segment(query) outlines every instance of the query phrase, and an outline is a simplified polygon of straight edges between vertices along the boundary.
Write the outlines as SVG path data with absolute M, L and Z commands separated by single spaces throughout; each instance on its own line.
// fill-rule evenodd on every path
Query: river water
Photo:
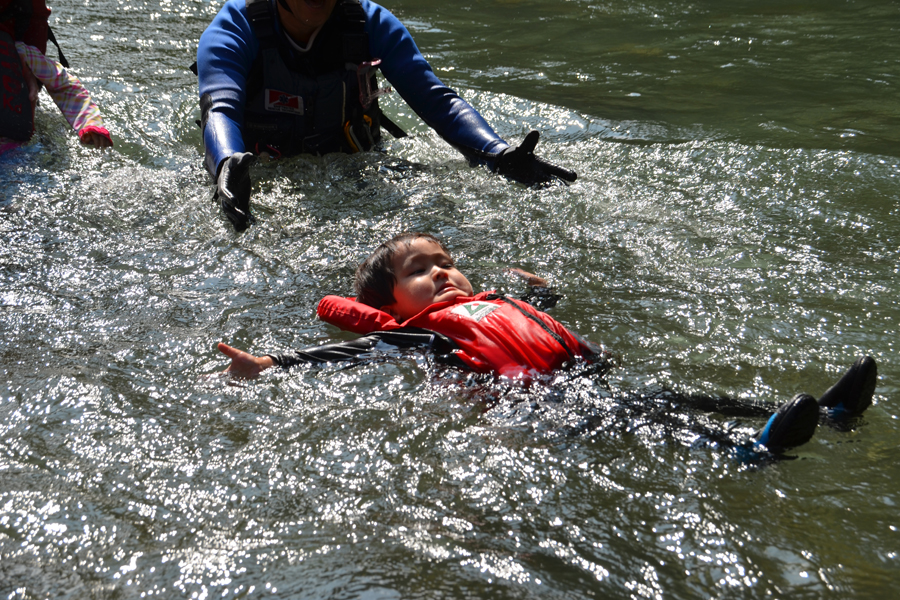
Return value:
M 46 95 L 33 142 L 0 160 L 0 598 L 24 598 L 865 598 L 886 597 L 900 582 L 898 348 L 900 236 L 900 2 L 834 0 L 815 2 L 516 0 L 391 0 L 385 4 L 405 22 L 439 75 L 475 105 L 505 138 L 517 143 L 531 128 L 543 132 L 538 153 L 580 173 L 576 184 L 529 190 L 471 167 L 393 96 L 384 107 L 412 136 L 388 143 L 388 155 L 301 157 L 254 167 L 256 227 L 236 235 L 213 203 L 201 162 L 196 83 L 189 71 L 198 39 L 221 2 L 93 0 L 56 2 L 51 22 L 74 69 L 101 105 L 117 147 L 104 153 L 81 148 Z M 243 384 L 211 376 L 228 364 L 214 349 L 219 340 L 259 354 L 353 337 L 315 320 L 315 305 L 324 293 L 349 294 L 354 266 L 384 238 L 409 228 L 441 234 L 476 288 L 523 292 L 503 271 L 513 265 L 548 277 L 562 297 L 551 315 L 616 354 L 618 365 L 606 378 L 576 371 L 528 388 L 511 388 L 435 366 L 424 353 L 389 353 L 373 364 L 274 370 Z M 628 391 L 664 387 L 780 403 L 801 390 L 818 396 L 860 355 L 869 353 L 880 362 L 875 404 L 851 428 L 820 427 L 813 441 L 775 463 L 747 463 L 692 434 L 700 427 L 750 432 L 765 419 L 697 413 L 634 398 Z

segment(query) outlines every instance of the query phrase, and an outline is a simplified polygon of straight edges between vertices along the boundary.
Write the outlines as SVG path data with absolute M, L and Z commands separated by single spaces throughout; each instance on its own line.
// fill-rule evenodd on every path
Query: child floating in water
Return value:
M 225 373 L 252 379 L 268 367 L 347 360 L 373 350 L 379 342 L 401 347 L 423 346 L 433 350 L 439 360 L 478 372 L 490 372 L 512 379 L 531 379 L 577 361 L 592 362 L 606 360 L 602 350 L 566 329 L 553 318 L 524 302 L 490 292 L 475 294 L 470 282 L 455 266 L 449 253 L 440 241 L 427 233 L 406 233 L 383 244 L 358 267 L 355 279 L 356 300 L 327 295 L 320 303 L 316 312 L 322 320 L 364 336 L 354 341 L 325 345 L 285 354 L 271 354 L 257 357 L 220 342 L 218 349 L 232 360 Z M 858 359 L 845 375 L 818 400 L 801 393 L 779 408 L 754 440 L 754 445 L 776 453 L 805 443 L 812 437 L 819 420 L 820 406 L 833 419 L 847 419 L 861 414 L 871 403 L 877 376 L 876 361 L 867 356 Z M 540 279 L 520 271 L 534 283 L 542 283 Z M 690 398 L 683 398 L 686 404 L 697 404 Z

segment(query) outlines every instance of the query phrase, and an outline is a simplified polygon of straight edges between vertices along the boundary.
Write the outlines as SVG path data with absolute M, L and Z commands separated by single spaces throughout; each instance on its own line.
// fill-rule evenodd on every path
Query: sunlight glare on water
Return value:
M 188 70 L 200 35 L 221 3 L 119 1 L 54 6 L 52 24 L 73 66 L 102 108 L 117 147 L 99 153 L 80 147 L 47 96 L 42 94 L 34 140 L 0 161 L 0 515 L 0 596 L 7 598 L 409 598 L 683 598 L 762 595 L 820 598 L 881 597 L 897 586 L 898 433 L 896 343 L 900 220 L 896 142 L 897 66 L 885 58 L 896 45 L 894 5 L 826 3 L 820 7 L 559 2 L 391 3 L 437 70 L 513 145 L 537 128 L 540 156 L 578 172 L 576 183 L 531 190 L 469 165 L 392 94 L 383 107 L 411 136 L 387 142 L 387 154 L 289 158 L 253 167 L 255 226 L 236 235 L 214 203 L 201 160 L 196 81 Z M 383 240 L 405 229 L 440 234 L 475 288 L 525 293 L 504 270 L 512 265 L 542 275 L 562 297 L 550 315 L 611 352 L 617 366 L 604 376 L 587 368 L 563 372 L 528 387 L 454 371 L 418 351 L 386 352 L 373 362 L 266 371 L 257 381 L 235 382 L 216 375 L 228 361 L 214 349 L 219 340 L 257 354 L 354 338 L 314 318 L 323 294 L 351 295 L 355 266 Z M 766 419 L 687 411 L 659 390 L 759 399 L 773 407 L 801 391 L 818 396 L 862 353 L 880 362 L 875 403 L 852 428 L 820 426 L 814 439 L 792 453 L 798 460 L 748 462 L 714 437 L 718 431 L 749 437 Z

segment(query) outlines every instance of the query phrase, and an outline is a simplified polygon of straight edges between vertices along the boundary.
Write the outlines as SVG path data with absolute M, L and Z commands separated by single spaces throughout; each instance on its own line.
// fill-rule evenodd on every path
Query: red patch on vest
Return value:
M 304 114 L 304 109 L 302 97 L 271 89 L 266 89 L 266 110 L 276 112 L 281 112 L 302 115 Z

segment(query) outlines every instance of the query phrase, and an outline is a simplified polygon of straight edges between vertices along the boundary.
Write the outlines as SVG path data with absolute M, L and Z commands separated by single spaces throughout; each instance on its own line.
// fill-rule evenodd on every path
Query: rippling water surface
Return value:
M 900 8 L 897 2 L 605 2 L 550 0 L 386 3 L 409 27 L 438 73 L 476 106 L 505 138 L 518 142 L 531 128 L 542 131 L 539 153 L 580 173 L 574 186 L 529 190 L 472 168 L 393 97 L 385 110 L 412 133 L 383 155 L 300 157 L 254 167 L 256 227 L 235 235 L 212 201 L 200 157 L 195 81 L 186 68 L 219 1 L 54 3 L 52 22 L 73 67 L 103 108 L 117 147 L 102 153 L 81 148 L 46 95 L 33 142 L 0 160 L 0 595 L 4 598 L 511 598 L 884 597 L 900 583 L 897 323 L 900 246 L 898 103 Z M 563 296 L 551 315 L 616 354 L 620 366 L 605 377 L 576 371 L 527 389 L 511 388 L 435 366 L 425 354 L 398 351 L 368 365 L 301 368 L 238 384 L 210 376 L 228 364 L 214 349 L 219 340 L 259 353 L 350 337 L 315 319 L 314 308 L 325 293 L 349 294 L 355 265 L 385 238 L 408 228 L 441 234 L 476 288 L 523 292 L 503 269 L 515 265 L 546 276 Z M 861 353 L 879 360 L 879 383 L 873 407 L 849 430 L 822 427 L 794 460 L 747 466 L 716 445 L 698 443 L 694 430 L 725 428 L 729 419 L 634 399 L 633 390 L 660 387 L 781 402 L 802 390 L 818 396 Z M 750 432 L 764 419 L 741 418 L 735 430 Z

